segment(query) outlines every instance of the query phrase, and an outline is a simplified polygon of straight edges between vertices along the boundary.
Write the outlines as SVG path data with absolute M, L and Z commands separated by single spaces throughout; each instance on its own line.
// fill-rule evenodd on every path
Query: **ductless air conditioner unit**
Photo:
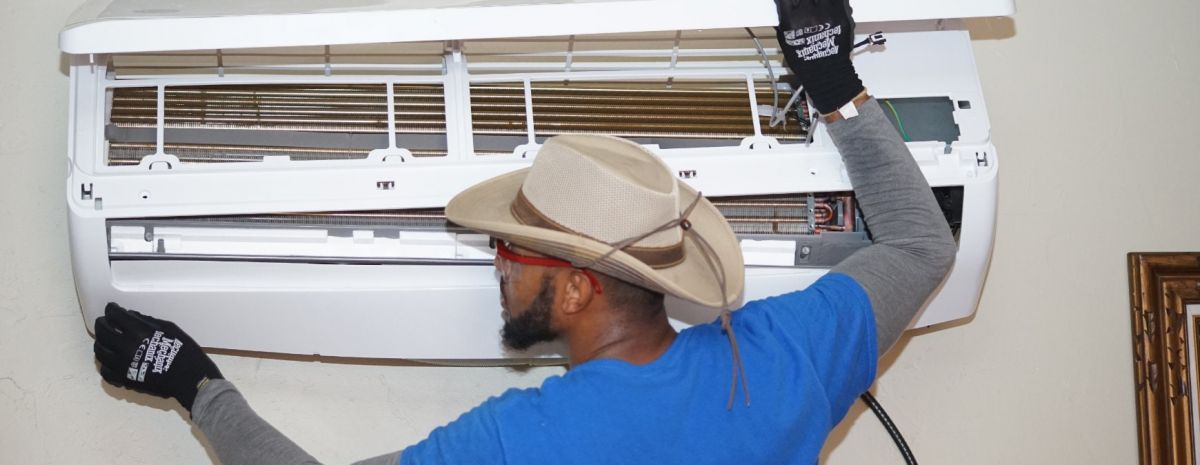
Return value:
M 84 5 L 60 36 L 70 62 L 69 204 L 71 245 L 77 289 L 89 325 L 110 300 L 176 322 L 212 347 L 297 354 L 426 359 L 488 359 L 510 357 L 499 345 L 498 289 L 488 238 L 446 222 L 441 209 L 455 193 L 481 180 L 529 165 L 546 138 L 559 134 L 602 133 L 631 138 L 658 153 L 685 180 L 714 200 L 741 237 L 747 263 L 746 301 L 805 287 L 869 239 L 839 156 L 824 129 L 788 85 L 772 27 L 778 22 L 772 0 L 577 0 L 543 1 L 390 0 L 357 6 L 334 1 L 278 2 L 95 0 Z M 925 326 L 966 317 L 974 313 L 992 249 L 998 160 L 967 32 L 955 18 L 1012 14 L 1012 0 L 854 1 L 860 34 L 884 30 L 888 44 L 864 49 L 855 57 L 858 70 L 895 122 L 938 197 L 960 245 L 955 268 L 917 323 Z M 672 301 L 669 312 L 679 326 L 709 321 L 714 313 Z

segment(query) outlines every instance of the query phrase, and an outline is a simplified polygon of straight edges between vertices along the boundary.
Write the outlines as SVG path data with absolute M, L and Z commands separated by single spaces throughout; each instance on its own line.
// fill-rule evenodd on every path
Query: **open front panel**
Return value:
M 631 32 L 653 30 L 699 30 L 749 26 L 772 26 L 777 24 L 776 6 L 769 0 L 529 0 L 515 2 L 510 0 L 380 0 L 365 2 L 314 0 L 299 2 L 243 2 L 200 0 L 174 0 L 167 5 L 155 0 L 90 0 L 73 15 L 59 39 L 64 52 L 76 54 L 155 50 L 183 50 L 301 45 L 411 42 L 429 40 L 459 40 L 489 37 L 540 36 L 569 33 Z M 909 0 L 901 3 L 891 0 L 854 0 L 854 16 L 860 23 L 1007 15 L 1014 13 L 1014 0 Z M 245 33 L 252 26 L 255 33 Z

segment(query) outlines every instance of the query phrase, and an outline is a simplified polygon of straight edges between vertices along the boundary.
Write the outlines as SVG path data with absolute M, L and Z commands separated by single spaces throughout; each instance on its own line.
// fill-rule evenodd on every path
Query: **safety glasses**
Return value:
M 498 255 L 505 260 L 515 263 L 530 265 L 549 267 L 568 268 L 579 270 L 586 276 L 598 295 L 603 293 L 602 288 L 599 281 L 593 273 L 588 269 L 576 267 L 569 262 L 564 260 L 548 257 L 541 257 L 518 254 L 511 249 L 507 241 L 497 239 L 493 239 L 494 246 Z

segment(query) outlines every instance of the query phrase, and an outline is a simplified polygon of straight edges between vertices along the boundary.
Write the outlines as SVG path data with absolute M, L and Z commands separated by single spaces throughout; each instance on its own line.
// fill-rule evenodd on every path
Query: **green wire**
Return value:
M 905 142 L 908 142 L 912 140 L 907 132 L 901 119 L 896 109 L 890 100 L 884 100 L 885 104 L 889 107 L 896 120 L 898 128 Z

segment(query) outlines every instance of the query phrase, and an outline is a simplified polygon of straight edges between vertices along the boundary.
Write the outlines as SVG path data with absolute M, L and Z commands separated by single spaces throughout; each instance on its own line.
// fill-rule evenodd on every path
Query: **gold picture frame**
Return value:
M 1128 257 L 1131 303 L 1131 316 L 1135 393 L 1138 426 L 1139 460 L 1140 465 L 1196 465 L 1196 431 L 1195 404 L 1200 398 L 1197 390 L 1196 361 L 1200 358 L 1200 319 L 1200 314 L 1189 316 L 1188 306 L 1200 305 L 1200 253 L 1130 253 Z

